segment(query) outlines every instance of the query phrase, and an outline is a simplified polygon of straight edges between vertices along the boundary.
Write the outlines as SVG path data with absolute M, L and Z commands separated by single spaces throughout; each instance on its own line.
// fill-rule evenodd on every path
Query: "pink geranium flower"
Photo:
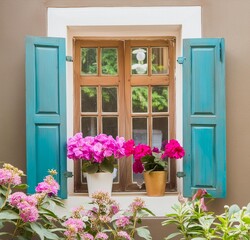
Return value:
M 162 158 L 168 157 L 177 159 L 181 158 L 185 155 L 185 151 L 183 147 L 181 146 L 177 140 L 171 139 L 173 140 L 169 140 L 171 141 L 165 145 L 165 150 L 163 156 L 162 154 Z

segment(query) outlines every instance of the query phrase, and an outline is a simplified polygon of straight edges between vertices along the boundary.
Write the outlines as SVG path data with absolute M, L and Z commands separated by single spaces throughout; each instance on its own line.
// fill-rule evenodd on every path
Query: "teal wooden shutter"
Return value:
M 226 115 L 225 92 L 225 60 L 224 39 L 184 39 L 183 60 L 183 143 L 186 153 L 183 164 L 183 168 L 186 175 L 183 179 L 184 189 L 184 196 L 190 197 L 197 189 L 202 188 L 206 189 L 214 198 L 222 198 L 226 196 Z
M 48 173 L 48 169 L 55 169 L 59 172 L 56 178 L 60 186 L 59 196 L 63 198 L 67 197 L 67 180 L 65 176 L 66 168 L 66 98 L 65 47 L 65 40 L 61 38 L 33 37 L 27 37 L 26 40 L 26 140 L 27 174 L 27 182 L 29 186 L 28 192 L 33 193 L 37 183 L 43 181 L 43 179 Z

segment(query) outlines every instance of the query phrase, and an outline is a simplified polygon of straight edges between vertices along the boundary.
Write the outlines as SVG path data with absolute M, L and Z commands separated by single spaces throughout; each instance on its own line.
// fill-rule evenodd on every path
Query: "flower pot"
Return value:
M 148 196 L 162 196 L 165 194 L 166 180 L 167 176 L 167 172 L 165 171 L 154 171 L 150 172 L 146 171 L 143 173 L 144 177 L 144 183 L 145 181 L 146 191 Z
M 105 172 L 100 172 L 98 173 L 88 174 L 87 172 L 86 176 L 87 174 L 87 183 L 89 196 L 91 197 L 91 195 L 95 192 L 99 191 L 108 192 L 110 195 L 111 196 L 113 180 L 113 173 Z

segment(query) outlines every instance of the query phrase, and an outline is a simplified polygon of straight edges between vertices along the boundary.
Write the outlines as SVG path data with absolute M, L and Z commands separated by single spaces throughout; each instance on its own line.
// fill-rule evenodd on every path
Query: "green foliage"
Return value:
M 175 213 L 167 214 L 166 216 L 166 220 L 162 222 L 162 225 L 175 225 L 177 229 L 177 232 L 175 232 L 166 237 L 165 239 L 171 239 L 177 236 L 182 237 L 179 239 L 186 239 L 184 240 L 193 239 L 199 240 L 204 239 L 212 239 L 233 240 L 237 240 L 250 239 L 250 203 L 248 206 L 241 209 L 236 205 L 232 205 L 231 207 L 225 206 L 225 210 L 223 214 L 217 215 L 211 212 L 202 211 L 201 204 L 201 200 L 196 200 L 192 201 L 187 201 L 183 203 L 177 204 L 172 207 Z
M 167 166 L 167 161 L 161 159 L 161 153 L 154 153 L 153 151 L 152 156 L 148 155 L 147 155 L 141 158 L 141 160 L 143 164 L 145 171 L 150 171 L 148 172 L 155 171 L 162 171 L 166 170 Z

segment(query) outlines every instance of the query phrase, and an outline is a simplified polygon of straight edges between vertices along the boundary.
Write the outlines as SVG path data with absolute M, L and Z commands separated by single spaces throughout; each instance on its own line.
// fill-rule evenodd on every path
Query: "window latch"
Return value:
M 183 172 L 177 172 L 176 175 L 178 178 L 183 178 L 187 175 Z
M 68 171 L 64 173 L 64 175 L 66 178 L 70 178 L 73 177 L 73 173 L 69 171 Z
M 73 57 L 71 56 L 66 56 L 66 61 L 69 62 L 73 62 Z
M 183 64 L 186 59 L 186 57 L 178 57 L 177 61 L 179 64 Z

